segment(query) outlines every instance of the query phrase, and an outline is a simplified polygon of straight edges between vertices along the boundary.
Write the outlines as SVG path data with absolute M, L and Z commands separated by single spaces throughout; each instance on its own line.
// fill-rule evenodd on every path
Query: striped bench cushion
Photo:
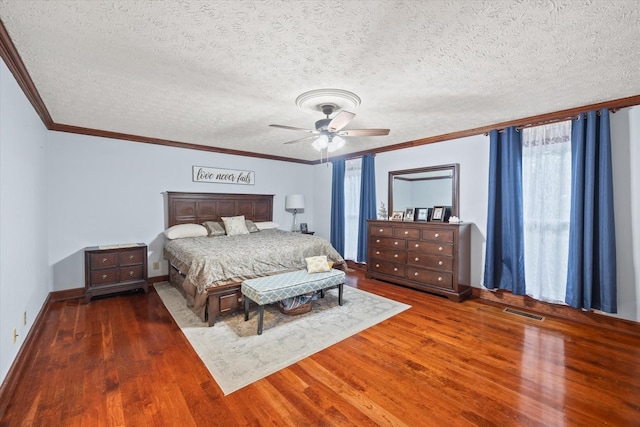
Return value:
M 241 289 L 242 294 L 259 305 L 263 305 L 293 297 L 314 291 L 344 284 L 345 280 L 345 272 L 333 269 L 327 272 L 314 273 L 310 274 L 305 270 L 296 271 L 246 280 L 242 282 Z

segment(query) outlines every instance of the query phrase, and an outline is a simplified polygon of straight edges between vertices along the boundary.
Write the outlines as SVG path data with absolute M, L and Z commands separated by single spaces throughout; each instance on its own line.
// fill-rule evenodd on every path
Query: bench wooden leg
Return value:
M 257 331 L 258 335 L 261 335 L 262 333 L 263 327 L 264 307 L 263 305 L 259 305 L 258 310 L 259 317 L 258 320 L 258 327 Z

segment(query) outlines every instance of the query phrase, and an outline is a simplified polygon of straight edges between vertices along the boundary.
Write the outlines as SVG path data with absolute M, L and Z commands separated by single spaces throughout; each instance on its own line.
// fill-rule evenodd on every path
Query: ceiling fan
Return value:
M 315 129 L 310 129 L 274 124 L 268 126 L 291 130 L 307 132 L 313 135 L 283 143 L 290 144 L 315 139 L 312 144 L 315 149 L 322 152 L 324 150 L 330 153 L 342 148 L 345 144 L 345 140 L 341 137 L 364 136 L 383 136 L 389 134 L 390 129 L 361 129 L 343 130 L 354 118 L 355 114 L 344 110 L 339 112 L 333 119 L 328 118 L 337 109 L 335 105 L 328 104 L 321 105 L 319 109 L 326 115 L 326 119 L 322 119 L 315 122 Z

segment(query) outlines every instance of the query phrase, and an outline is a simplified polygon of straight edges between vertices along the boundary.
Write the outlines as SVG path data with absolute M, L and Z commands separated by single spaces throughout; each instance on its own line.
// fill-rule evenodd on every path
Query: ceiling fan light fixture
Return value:
M 328 148 L 329 143 L 329 139 L 327 135 L 321 135 L 321 136 L 314 140 L 313 144 L 312 142 L 312 147 L 318 151 L 320 151 L 326 148 Z
M 330 153 L 334 152 L 344 147 L 345 145 L 345 140 L 342 138 L 338 136 L 333 136 L 332 140 L 328 143 L 327 150 Z

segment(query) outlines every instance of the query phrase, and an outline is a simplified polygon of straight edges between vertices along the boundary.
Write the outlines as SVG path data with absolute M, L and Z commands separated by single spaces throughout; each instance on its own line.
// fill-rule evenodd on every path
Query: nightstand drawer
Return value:
M 91 272 L 91 286 L 97 286 L 115 283 L 118 281 L 118 274 L 117 276 L 118 271 L 115 267 L 111 269 L 104 269 L 96 270 Z
M 143 269 L 141 264 L 137 266 L 132 266 L 124 267 L 120 269 L 120 281 L 123 282 L 134 280 L 139 280 L 143 278 Z
M 142 264 L 143 260 L 143 252 L 139 249 L 134 249 L 136 250 L 131 250 L 120 252 L 119 257 L 119 265 L 122 266 L 131 265 Z
M 90 268 L 92 269 L 112 268 L 117 266 L 117 262 L 118 260 L 116 252 L 104 252 L 102 253 L 95 253 L 90 255 Z

